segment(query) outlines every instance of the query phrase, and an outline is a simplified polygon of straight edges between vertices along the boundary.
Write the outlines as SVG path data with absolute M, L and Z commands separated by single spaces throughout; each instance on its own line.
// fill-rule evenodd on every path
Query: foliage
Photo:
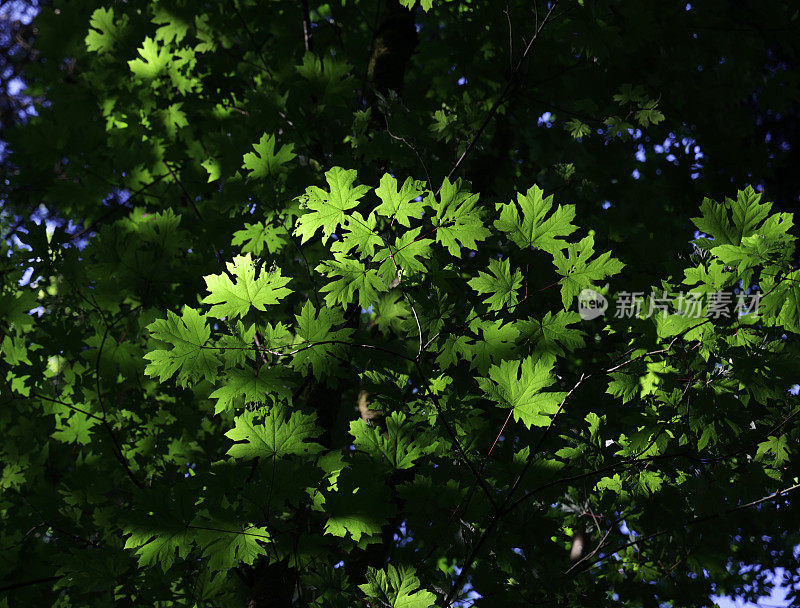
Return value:
M 754 597 L 770 588 L 769 570 L 782 566 L 797 583 L 797 504 L 800 401 L 787 390 L 797 381 L 800 281 L 793 216 L 751 186 L 773 166 L 730 154 L 699 168 L 693 155 L 641 164 L 642 179 L 631 177 L 637 146 L 696 139 L 709 151 L 736 147 L 719 141 L 752 91 L 740 82 L 741 73 L 762 75 L 781 52 L 797 51 L 796 8 L 767 1 L 749 25 L 775 38 L 747 48 L 723 37 L 740 24 L 716 3 L 690 9 L 636 2 L 482 3 L 467 1 L 288 3 L 134 1 L 121 5 L 58 1 L 37 16 L 37 54 L 25 70 L 37 115 L 7 133 L 11 155 L 4 166 L 0 300 L 0 491 L 0 606 L 396 606 L 702 606 L 713 592 Z M 800 81 L 787 65 L 759 83 L 759 97 L 786 110 Z M 731 121 L 708 125 L 710 94 L 692 95 L 707 77 L 719 86 L 713 101 Z M 612 300 L 604 315 L 582 318 L 586 294 Z M 572 538 L 589 535 L 589 551 L 570 562 Z M 694 317 L 677 309 L 686 300 L 698 302 Z M 681 38 L 683 30 L 704 32 L 697 44 Z M 740 307 L 758 294 L 758 311 Z

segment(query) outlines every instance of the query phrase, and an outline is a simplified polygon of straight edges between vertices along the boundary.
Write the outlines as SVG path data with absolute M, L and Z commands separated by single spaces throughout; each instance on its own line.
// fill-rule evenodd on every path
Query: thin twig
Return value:
M 554 10 L 558 4 L 558 0 L 554 0 L 547 14 L 535 31 L 531 39 L 528 43 L 522 55 L 518 61 L 500 94 L 491 107 L 485 118 L 465 149 L 445 178 L 449 180 L 454 176 L 476 145 L 486 128 L 505 101 L 508 94 L 516 81 L 521 69 L 525 62 L 532 48 L 534 43 L 549 20 Z M 438 196 L 441 189 L 441 185 L 437 190 L 435 196 Z
M 307 0 L 300 0 L 300 2 L 302 13 L 302 19 L 303 31 L 304 45 L 306 52 L 313 52 L 313 40 L 311 26 L 310 12 L 308 2 Z
M 457 436 L 444 415 L 440 404 L 437 397 L 430 389 L 427 377 L 418 360 L 414 360 L 414 364 L 421 378 L 426 395 L 433 405 L 437 412 L 438 419 L 442 421 L 446 431 L 456 447 L 458 451 L 482 489 L 495 510 L 495 515 L 499 514 L 498 506 L 491 492 L 458 440 Z

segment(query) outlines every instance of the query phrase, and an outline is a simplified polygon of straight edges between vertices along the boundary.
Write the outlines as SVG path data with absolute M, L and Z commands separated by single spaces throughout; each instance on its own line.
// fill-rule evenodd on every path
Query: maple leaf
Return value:
M 290 398 L 292 393 L 288 386 L 287 373 L 281 368 L 262 368 L 256 373 L 251 369 L 232 369 L 227 371 L 225 377 L 221 382 L 221 386 L 208 396 L 212 399 L 217 399 L 215 414 L 230 408 L 238 400 L 243 400 L 242 405 L 249 403 L 263 404 L 270 400 L 278 398 Z
M 756 233 L 758 227 L 768 215 L 772 206 L 770 202 L 760 203 L 761 193 L 756 192 L 753 188 L 748 186 L 745 190 L 739 191 L 736 201 L 728 198 L 721 204 L 705 197 L 700 207 L 702 216 L 698 218 L 692 218 L 693 223 L 697 226 L 700 231 L 709 235 L 714 239 L 713 244 L 707 244 L 704 248 L 728 244 L 740 245 L 743 237 L 750 236 Z
M 213 349 L 204 348 L 210 337 L 210 331 L 203 316 L 196 310 L 186 306 L 180 317 L 170 310 L 166 319 L 159 319 L 147 326 L 152 338 L 167 345 L 172 345 L 172 349 L 158 348 L 144 355 L 150 362 L 144 370 L 147 375 L 158 378 L 162 383 L 178 372 L 177 381 L 180 386 L 188 386 L 189 382 L 205 378 L 213 381 L 216 377 L 216 371 L 221 363 Z
M 374 305 L 375 319 L 375 323 L 382 332 L 387 333 L 390 329 L 400 334 L 406 326 L 406 322 L 411 314 L 411 312 L 404 297 L 397 290 L 382 294 Z
M 400 0 L 400 4 L 405 7 L 410 9 L 418 4 L 422 7 L 425 12 L 428 12 L 432 8 L 433 4 L 433 0 Z
M 136 511 L 127 515 L 131 522 L 123 526 L 125 534 L 129 535 L 124 545 L 126 549 L 137 549 L 139 567 L 159 565 L 165 573 L 178 557 L 185 560 L 191 550 L 195 539 L 195 533 L 190 527 L 195 515 L 193 501 L 186 493 L 167 493 L 155 493 L 145 499 L 147 506 L 146 510 Z
M 19 488 L 24 484 L 26 479 L 23 468 L 18 464 L 14 464 L 12 463 L 5 466 L 2 473 L 0 476 L 0 490 L 14 490 Z
M 208 174 L 207 182 L 210 183 L 220 179 L 222 172 L 222 167 L 220 163 L 217 159 L 212 158 L 208 158 L 201 163 L 201 165 Z
M 575 217 L 575 205 L 559 206 L 553 211 L 553 195 L 543 199 L 543 191 L 535 184 L 524 194 L 517 194 L 517 203 L 498 204 L 497 208 L 500 212 L 500 217 L 494 222 L 494 226 L 505 233 L 521 248 L 537 247 L 552 254 L 567 245 L 561 238 L 573 233 L 578 228 L 571 223 Z
M 333 372 L 336 362 L 336 356 L 340 356 L 345 347 L 337 342 L 345 342 L 354 331 L 350 328 L 334 330 L 333 326 L 345 323 L 340 309 L 323 308 L 317 312 L 309 300 L 303 307 L 300 315 L 296 315 L 297 325 L 295 346 L 297 350 L 293 357 L 292 366 L 300 371 L 304 371 L 310 366 L 316 378 L 320 378 Z
M 770 435 L 766 440 L 758 444 L 755 457 L 759 461 L 766 458 L 766 454 L 771 452 L 773 456 L 772 460 L 775 467 L 779 467 L 785 463 L 789 458 L 790 449 L 788 444 L 787 435 L 783 434 L 779 436 Z
M 468 284 L 480 294 L 490 294 L 483 301 L 489 305 L 489 310 L 500 310 L 508 305 L 512 306 L 518 303 L 517 293 L 522 284 L 522 273 L 517 269 L 512 276 L 509 259 L 506 258 L 502 260 L 491 259 L 489 263 L 489 274 L 480 270 L 478 277 L 469 280 Z
M 127 23 L 128 19 L 126 15 L 123 15 L 119 23 L 114 23 L 114 10 L 110 8 L 101 8 L 96 8 L 92 15 L 90 21 L 90 29 L 85 39 L 86 48 L 90 51 L 100 53 L 107 53 L 112 51 L 116 43 L 121 38 L 121 32 Z
M 209 314 L 219 318 L 235 318 L 247 314 L 251 307 L 264 312 L 267 306 L 276 304 L 292 291 L 284 286 L 291 282 L 291 277 L 282 277 L 279 268 L 269 271 L 262 270 L 256 279 L 255 267 L 249 254 L 235 257 L 233 262 L 227 264 L 228 272 L 236 278 L 235 282 L 226 274 L 204 276 L 209 294 L 201 301 L 205 304 L 212 304 Z
M 398 276 L 409 277 L 426 270 L 425 266 L 420 258 L 426 258 L 429 254 L 433 240 L 419 237 L 422 227 L 411 230 L 405 231 L 400 237 L 396 238 L 393 247 L 381 249 L 374 258 L 380 263 L 378 273 L 386 285 L 390 285 Z
M 160 113 L 168 135 L 174 140 L 180 128 L 188 125 L 188 121 L 185 112 L 181 109 L 182 103 L 173 103 Z
M 91 429 L 100 422 L 97 418 L 91 418 L 80 412 L 75 412 L 69 417 L 65 424 L 63 421 L 59 423 L 59 429 L 52 434 L 52 438 L 68 443 L 74 442 L 80 445 L 86 445 L 90 443 L 91 439 Z
M 543 392 L 543 389 L 553 384 L 556 380 L 552 373 L 555 357 L 542 357 L 536 362 L 531 356 L 521 361 L 505 361 L 491 367 L 489 371 L 489 378 L 477 378 L 479 385 L 489 397 L 503 407 L 513 408 L 515 420 L 521 420 L 527 427 L 548 425 L 566 395 L 564 392 Z
M 658 124 L 664 120 L 665 118 L 664 114 L 657 108 L 657 101 L 650 101 L 634 113 L 635 120 L 643 127 L 646 127 L 650 124 Z
M 477 318 L 470 325 L 470 329 L 476 333 L 480 332 L 481 338 L 467 348 L 472 355 L 471 369 L 477 368 L 480 373 L 485 373 L 492 361 L 505 358 L 511 355 L 515 348 L 515 342 L 521 333 L 514 323 L 504 323 L 500 320 L 484 321 Z
M 385 174 L 381 179 L 379 187 L 374 191 L 381 200 L 381 204 L 374 210 L 376 214 L 390 218 L 403 226 L 410 227 L 409 218 L 419 219 L 422 215 L 424 204 L 421 200 L 417 201 L 423 191 L 423 184 L 408 177 L 398 191 L 397 180 L 389 174 Z
M 346 254 L 354 249 L 359 252 L 362 256 L 373 256 L 375 247 L 384 243 L 379 234 L 375 231 L 377 219 L 374 212 L 370 214 L 365 220 L 360 213 L 355 211 L 347 218 L 346 231 L 340 241 L 334 242 L 331 246 L 331 251 L 335 253 L 341 253 Z
M 385 418 L 386 430 L 368 426 L 362 418 L 351 421 L 349 430 L 354 439 L 355 449 L 368 454 L 385 465 L 391 470 L 406 469 L 412 467 L 415 461 L 423 455 L 432 451 L 436 448 L 436 442 L 429 442 L 416 426 L 401 412 L 394 412 L 389 416 Z
M 276 227 L 262 222 L 258 222 L 254 224 L 246 223 L 243 229 L 234 232 L 231 244 L 235 246 L 241 246 L 242 253 L 251 253 L 255 256 L 259 256 L 263 252 L 265 248 L 269 254 L 275 254 L 282 250 L 288 241 L 288 233 L 285 229 Z
M 207 567 L 216 570 L 227 570 L 241 563 L 252 564 L 258 556 L 268 554 L 263 544 L 271 539 L 267 529 L 250 524 L 241 524 L 215 519 L 204 515 L 192 522 L 191 528 L 194 532 L 197 542 L 202 548 L 204 557 L 208 558 Z
M 324 533 L 339 537 L 351 536 L 354 541 L 378 539 L 383 527 L 396 512 L 396 508 L 390 500 L 387 485 L 365 478 L 362 471 L 348 466 L 341 469 L 336 478 L 336 488 L 324 493 L 324 510 L 330 515 L 324 527 Z
M 0 316 L 13 328 L 17 328 L 22 330 L 33 325 L 34 317 L 27 312 L 36 306 L 37 298 L 35 290 L 25 290 L 14 293 L 4 293 L 0 294 Z
M 306 190 L 305 205 L 308 211 L 299 218 L 294 232 L 301 237 L 301 244 L 307 241 L 321 228 L 325 236 L 332 234 L 345 220 L 347 216 L 346 212 L 358 205 L 360 199 L 371 189 L 367 186 L 361 185 L 352 187 L 357 175 L 356 170 L 346 170 L 340 167 L 334 167 L 325 174 L 329 188 L 327 192 L 316 186 L 311 186 Z
M 322 431 L 315 423 L 317 415 L 297 411 L 289 413 L 283 405 L 276 405 L 257 412 L 247 411 L 234 419 L 235 426 L 224 434 L 236 443 L 226 452 L 233 457 L 251 459 L 257 457 L 281 458 L 290 455 L 300 455 L 318 452 L 322 449 L 321 445 L 309 441 L 321 435 Z
M 591 134 L 591 127 L 577 118 L 572 118 L 564 125 L 569 134 L 576 140 Z
M 367 583 L 358 586 L 369 598 L 374 598 L 383 604 L 395 608 L 435 608 L 436 597 L 433 593 L 420 588 L 420 582 L 412 568 L 405 565 L 396 567 L 390 563 L 385 570 L 378 570 L 369 566 L 366 573 Z
M 249 152 L 243 156 L 243 168 L 249 170 L 249 178 L 259 178 L 273 175 L 281 171 L 283 165 L 293 160 L 296 156 L 293 152 L 294 144 L 282 145 L 279 150 L 275 153 L 276 140 L 274 135 L 265 134 L 260 138 L 259 142 L 253 145 L 255 152 Z
M 161 26 L 156 30 L 155 39 L 166 43 L 173 42 L 177 43 L 181 42 L 188 32 L 190 27 L 189 23 L 177 15 L 169 12 L 161 7 L 157 7 L 152 22 Z
M 358 302 L 361 307 L 366 309 L 377 299 L 379 291 L 386 291 L 385 283 L 374 269 L 368 269 L 360 261 L 346 258 L 338 259 L 338 255 L 336 260 L 327 260 L 318 265 L 315 270 L 321 273 L 325 273 L 328 278 L 340 277 L 339 279 L 333 280 L 322 287 L 320 292 L 328 292 L 324 299 L 329 306 L 340 304 L 345 308 L 353 299 L 355 294 L 358 293 Z
M 564 277 L 560 280 L 562 300 L 565 309 L 568 309 L 574 297 L 578 295 L 582 289 L 596 287 L 594 283 L 619 272 L 624 268 L 624 264 L 611 256 L 611 252 L 604 252 L 595 259 L 590 261 L 590 259 L 594 253 L 594 235 L 589 235 L 577 243 L 568 244 L 565 251 L 557 250 L 553 252 L 553 260 L 558 273 Z
M 465 335 L 449 334 L 444 336 L 440 347 L 440 351 L 436 360 L 437 364 L 443 368 L 449 367 L 456 364 L 459 357 L 467 360 L 471 358 L 473 351 L 468 339 Z
M 31 365 L 28 348 L 24 338 L 21 336 L 17 337 L 13 337 L 6 335 L 0 344 L 0 352 L 2 352 L 3 359 L 12 366 L 16 366 L 22 363 L 26 363 L 27 365 Z
M 520 330 L 526 337 L 526 342 L 530 343 L 536 353 L 564 356 L 566 351 L 573 351 L 585 345 L 584 332 L 579 329 L 568 327 L 570 325 L 581 321 L 580 315 L 574 311 L 565 311 L 561 310 L 554 315 L 549 310 L 540 321 L 534 318 L 529 319 L 520 323 Z
M 490 232 L 483 224 L 477 208 L 478 196 L 462 190 L 460 179 L 452 184 L 446 177 L 441 187 L 439 201 L 431 193 L 425 201 L 435 210 L 434 223 L 436 227 L 436 241 L 441 244 L 455 257 L 461 257 L 461 248 L 476 249 L 478 241 L 482 241 L 488 237 Z
M 151 38 L 146 37 L 143 42 L 142 47 L 138 49 L 141 59 L 138 58 L 134 60 L 128 61 L 129 68 L 134 75 L 145 80 L 151 80 L 165 71 L 170 60 L 170 54 L 168 50 L 159 46 L 157 42 Z
M 639 376 L 633 374 L 621 372 L 614 372 L 608 375 L 612 378 L 609 382 L 606 392 L 621 399 L 624 404 L 637 397 L 641 390 L 641 386 Z
M 346 90 L 348 82 L 348 74 L 352 67 L 345 62 L 332 57 L 321 57 L 317 54 L 307 51 L 303 57 L 301 65 L 296 66 L 297 72 L 305 79 L 309 81 L 310 89 L 334 101 L 339 101 Z

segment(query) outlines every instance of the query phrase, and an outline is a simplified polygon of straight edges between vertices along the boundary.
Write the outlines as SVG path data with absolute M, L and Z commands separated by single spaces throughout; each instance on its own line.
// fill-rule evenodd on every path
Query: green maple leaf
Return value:
M 235 320 L 237 322 L 228 324 L 228 328 L 231 333 L 220 335 L 215 344 L 215 350 L 224 361 L 226 368 L 232 368 L 244 366 L 248 366 L 247 361 L 252 361 L 258 354 L 254 352 L 255 344 L 256 327 L 254 323 L 246 327 L 241 320 Z
M 633 374 L 621 372 L 614 372 L 609 374 L 612 379 L 609 383 L 606 393 L 621 398 L 624 404 L 637 397 L 642 389 L 639 376 Z
M 459 357 L 468 360 L 472 358 L 473 348 L 470 344 L 467 336 L 455 334 L 446 334 L 443 338 L 436 361 L 440 367 L 446 368 L 456 364 Z
M 567 131 L 573 139 L 579 139 L 590 134 L 591 134 L 591 127 L 585 123 L 576 118 L 571 118 L 565 125 Z
M 65 424 L 63 421 L 58 425 L 63 427 L 51 434 L 53 438 L 67 443 L 75 442 L 80 445 L 88 445 L 91 441 L 90 433 L 92 428 L 100 422 L 95 418 L 89 418 L 85 414 L 78 412 L 74 412 L 67 420 Z
M 498 204 L 497 208 L 500 212 L 500 217 L 494 222 L 494 226 L 507 234 L 515 244 L 522 249 L 533 247 L 537 247 L 551 254 L 567 245 L 561 238 L 571 235 L 577 228 L 572 222 L 575 217 L 575 205 L 558 206 L 553 211 L 553 195 L 543 199 L 543 191 L 534 184 L 525 195 L 518 193 L 516 203 Z
M 330 515 L 324 527 L 324 533 L 343 538 L 349 534 L 356 543 L 363 540 L 378 540 L 382 528 L 397 511 L 389 497 L 387 486 L 372 479 L 365 479 L 364 472 L 348 466 L 340 470 L 336 479 L 336 488 L 324 493 L 324 510 Z
M 122 32 L 128 20 L 127 16 L 123 15 L 119 24 L 115 24 L 114 19 L 114 11 L 110 8 L 106 9 L 101 7 L 96 9 L 92 14 L 90 21 L 90 29 L 85 39 L 86 48 L 90 51 L 100 53 L 107 53 L 112 51 L 117 41 L 121 38 Z
M 741 245 L 722 245 L 712 248 L 711 252 L 726 266 L 735 267 L 738 275 L 741 276 L 745 285 L 751 285 L 752 269 L 769 262 L 775 251 L 774 244 L 766 239 L 763 235 L 753 235 L 742 239 Z
M 263 134 L 258 143 L 253 145 L 255 152 L 249 152 L 243 156 L 243 168 L 249 170 L 249 178 L 259 178 L 266 177 L 277 174 L 283 170 L 282 166 L 294 159 L 296 156 L 293 152 L 294 144 L 282 145 L 279 150 L 275 153 L 276 140 L 274 135 L 265 134 Z
M 657 108 L 657 101 L 650 101 L 643 107 L 636 111 L 634 115 L 635 120 L 643 127 L 647 127 L 651 124 L 658 124 L 664 120 L 665 118 L 664 114 Z
M 222 166 L 218 160 L 213 158 L 208 158 L 202 162 L 201 165 L 206 171 L 208 175 L 207 183 L 211 183 L 221 178 L 222 172 Z
M 25 476 L 23 468 L 18 464 L 11 463 L 4 467 L 2 475 L 0 475 L 0 490 L 17 489 L 25 483 Z
M 167 132 L 171 139 L 174 139 L 177 134 L 179 129 L 188 125 L 188 121 L 185 112 L 181 109 L 182 105 L 181 103 L 173 103 L 164 110 L 161 113 L 162 120 Z
M 503 260 L 491 259 L 489 263 L 489 273 L 480 271 L 478 276 L 470 280 L 468 284 L 480 294 L 490 294 L 483 301 L 489 305 L 489 310 L 501 310 L 507 306 L 513 306 L 518 302 L 517 293 L 521 286 L 523 277 L 521 272 L 517 269 L 512 276 L 509 258 Z
M 787 329 L 795 333 L 800 333 L 800 269 L 786 275 L 786 287 L 784 292 L 785 298 L 778 317 L 778 321 Z
M 691 219 L 699 230 L 713 237 L 713 244 L 704 242 L 698 243 L 704 248 L 730 244 L 740 246 L 742 238 L 755 234 L 760 224 L 769 214 L 772 204 L 768 202 L 760 203 L 761 193 L 756 192 L 752 187 L 747 187 L 744 191 L 739 191 L 736 200 L 728 198 L 721 204 L 707 198 L 703 200 L 700 209 L 702 217 Z
M 408 230 L 396 239 L 392 247 L 381 249 L 374 258 L 380 263 L 378 273 L 386 285 L 390 285 L 397 277 L 399 273 L 402 278 L 413 276 L 418 273 L 424 273 L 426 269 L 422 260 L 427 258 L 430 254 L 430 246 L 433 240 L 419 237 L 422 228 L 418 227 L 412 230 Z
M 352 67 L 345 62 L 332 57 L 322 57 L 307 50 L 302 60 L 302 64 L 295 68 L 302 77 L 310 82 L 310 89 L 334 101 L 338 101 L 347 89 L 348 74 Z
M 581 321 L 580 315 L 574 311 L 565 311 L 561 310 L 554 315 L 549 310 L 540 321 L 533 318 L 523 321 L 520 325 L 521 332 L 526 336 L 526 341 L 532 345 L 535 353 L 564 356 L 567 351 L 573 351 L 585 346 L 584 332 L 579 329 L 568 327 L 570 325 Z
M 258 258 L 266 247 L 269 254 L 274 254 L 280 251 L 288 243 L 288 233 L 285 229 L 276 227 L 262 222 L 258 222 L 254 224 L 245 223 L 245 228 L 234 232 L 231 244 L 235 246 L 241 246 L 242 253 L 251 253 Z
M 288 386 L 287 375 L 286 371 L 279 367 L 269 368 L 262 367 L 256 374 L 253 369 L 232 369 L 227 371 L 225 377 L 219 382 L 223 384 L 208 397 L 212 399 L 217 399 L 215 414 L 230 408 L 237 402 L 241 400 L 241 405 L 249 403 L 263 404 L 278 398 L 290 398 L 292 393 Z
M 386 427 L 385 432 L 379 428 L 368 426 L 362 418 L 351 421 L 349 430 L 354 439 L 355 448 L 360 451 L 366 453 L 392 470 L 411 468 L 416 460 L 425 454 L 435 450 L 436 442 L 427 441 L 418 428 L 408 420 L 405 414 L 398 412 L 394 412 L 385 419 Z
M 640 103 L 644 102 L 648 99 L 645 88 L 641 85 L 633 85 L 629 83 L 625 83 L 618 88 L 620 92 L 612 97 L 614 101 L 616 101 L 621 105 L 625 105 L 633 103 Z
M 161 26 L 156 31 L 155 39 L 166 43 L 173 42 L 177 43 L 181 42 L 188 32 L 191 24 L 184 20 L 177 15 L 169 12 L 162 8 L 158 7 L 155 11 L 155 15 L 152 20 L 153 23 Z
M 0 352 L 2 352 L 2 359 L 14 367 L 23 363 L 31 365 L 29 357 L 28 346 L 23 336 L 14 336 L 6 335 L 0 344 Z
M 301 236 L 301 244 L 308 240 L 321 228 L 325 236 L 332 234 L 345 220 L 347 216 L 346 212 L 358 205 L 359 201 L 371 188 L 363 185 L 352 187 L 357 175 L 356 170 L 346 170 L 340 167 L 334 167 L 325 174 L 329 188 L 328 192 L 316 186 L 311 186 L 306 190 L 305 205 L 309 211 L 298 218 L 295 234 Z
M 480 332 L 481 338 L 468 348 L 472 354 L 471 369 L 477 368 L 480 373 L 485 373 L 489 366 L 494 360 L 503 359 L 511 355 L 515 348 L 515 342 L 521 333 L 514 323 L 507 323 L 503 324 L 502 320 L 484 321 L 476 318 L 470 325 L 470 329 L 476 333 Z
M 573 298 L 579 294 L 582 289 L 597 287 L 594 283 L 621 271 L 625 264 L 611 257 L 611 252 L 605 252 L 593 260 L 589 261 L 594 253 L 594 237 L 590 234 L 578 243 L 572 243 L 567 246 L 565 251 L 557 250 L 553 252 L 554 263 L 558 273 L 565 277 L 560 280 L 562 300 L 565 309 L 569 308 Z
M 778 437 L 770 435 L 766 440 L 758 444 L 755 458 L 760 461 L 764 459 L 766 454 L 770 451 L 773 455 L 774 460 L 773 462 L 774 466 L 779 467 L 785 463 L 789 458 L 789 451 L 787 435 L 783 434 Z
M 166 70 L 168 64 L 170 60 L 170 54 L 168 50 L 159 46 L 157 42 L 151 38 L 146 37 L 143 42 L 142 47 L 137 50 L 142 57 L 134 60 L 128 61 L 129 68 L 134 75 L 145 80 L 152 80 Z
M 395 290 L 391 292 L 382 294 L 374 306 L 375 318 L 375 323 L 382 332 L 386 333 L 392 329 L 400 335 L 406 327 L 406 322 L 411 314 L 410 310 L 404 297 Z
M 376 214 L 390 218 L 403 226 L 410 227 L 409 218 L 419 219 L 422 215 L 424 204 L 421 200 L 415 201 L 423 192 L 423 184 L 408 177 L 398 191 L 397 180 L 389 174 L 385 174 L 381 179 L 379 187 L 374 191 L 381 200 L 381 204 L 374 210 Z
M 513 408 L 515 420 L 521 420 L 527 427 L 548 425 L 566 394 L 562 392 L 543 392 L 543 389 L 553 384 L 556 380 L 552 373 L 555 357 L 543 357 L 535 362 L 531 356 L 521 361 L 505 361 L 491 367 L 489 371 L 489 378 L 478 378 L 478 382 L 482 390 L 493 400 L 503 407 Z
M 195 539 L 195 532 L 190 528 L 194 515 L 193 499 L 186 493 L 171 493 L 167 489 L 167 493 L 155 493 L 145 499 L 150 504 L 146 510 L 133 512 L 129 516 L 132 521 L 123 527 L 124 533 L 129 535 L 124 545 L 126 549 L 135 549 L 139 558 L 138 562 L 140 567 L 160 564 L 163 571 L 167 571 L 175 561 L 176 556 L 184 560 L 191 550 Z
M 225 433 L 226 437 L 237 442 L 226 452 L 233 457 L 251 459 L 257 457 L 281 458 L 290 455 L 300 455 L 316 453 L 323 447 L 310 441 L 320 435 L 323 431 L 315 425 L 316 415 L 297 411 L 289 413 L 283 405 L 276 405 L 257 412 L 247 411 L 234 419 L 235 427 Z
M 760 286 L 763 290 L 764 294 L 761 298 L 758 309 L 760 316 L 767 315 L 774 315 L 777 323 L 781 325 L 788 330 L 795 333 L 800 333 L 800 268 L 781 277 L 777 277 L 762 273 L 760 282 Z
M 195 534 L 187 527 L 170 527 L 163 525 L 158 527 L 141 529 L 131 528 L 127 530 L 130 534 L 125 544 L 125 549 L 136 548 L 136 553 L 139 557 L 138 563 L 140 567 L 161 564 L 162 569 L 166 572 L 175 560 L 176 555 L 183 560 L 188 556 Z
M 0 317 L 13 328 L 17 328 L 22 330 L 33 325 L 34 317 L 28 312 L 36 306 L 37 298 L 36 292 L 32 290 L 26 290 L 13 293 L 8 293 L 0 294 Z
M 205 304 L 212 304 L 209 314 L 219 318 L 234 318 L 245 315 L 252 307 L 260 311 L 265 311 L 267 306 L 276 304 L 292 291 L 284 286 L 291 281 L 291 277 L 282 277 L 279 268 L 269 271 L 262 270 L 256 279 L 254 265 L 249 254 L 235 257 L 233 262 L 227 264 L 228 272 L 236 278 L 235 282 L 226 274 L 204 276 L 210 294 L 201 301 Z
M 204 515 L 193 521 L 191 527 L 195 534 L 197 543 L 202 547 L 204 557 L 208 558 L 208 567 L 214 570 L 227 570 L 241 563 L 252 564 L 259 555 L 266 555 L 267 550 L 262 544 L 271 540 L 267 528 L 251 525 L 217 520 Z
M 325 299 L 327 305 L 332 306 L 339 304 L 346 308 L 349 303 L 353 301 L 354 295 L 358 293 L 358 302 L 361 307 L 366 309 L 378 299 L 378 292 L 386 290 L 385 283 L 374 269 L 368 269 L 361 261 L 338 257 L 334 260 L 327 260 L 318 265 L 315 270 L 326 275 L 330 279 L 339 278 L 328 283 L 321 288 L 320 292 L 327 292 Z
M 711 253 L 721 260 L 725 266 L 736 267 L 737 273 L 745 285 L 751 285 L 752 270 L 758 267 L 773 264 L 783 267 L 792 263 L 795 237 L 787 232 L 793 225 L 793 220 L 791 214 L 785 213 L 776 213 L 768 217 L 759 225 L 750 229 L 746 228 L 748 221 L 745 217 L 740 220 L 745 227 L 744 231 L 754 233 L 742 236 L 739 245 L 729 244 L 716 245 L 717 241 L 710 242 L 703 239 L 704 248 L 710 248 Z
M 622 493 L 623 481 L 619 474 L 614 474 L 613 477 L 605 477 L 598 481 L 595 486 L 595 489 L 600 490 L 606 489 L 615 493 Z
M 283 348 L 292 341 L 292 336 L 287 326 L 280 322 L 273 324 L 266 323 L 261 330 L 262 336 L 262 347 L 268 349 L 277 350 Z
M 336 357 L 344 353 L 344 345 L 338 342 L 346 342 L 354 330 L 347 328 L 334 330 L 333 326 L 345 323 L 340 309 L 323 308 L 317 312 L 309 300 L 303 307 L 300 315 L 296 315 L 296 339 L 294 347 L 297 351 L 293 357 L 292 366 L 299 371 L 304 372 L 310 365 L 315 377 L 319 378 L 331 374 L 336 364 Z
M 172 349 L 159 348 L 144 355 L 150 362 L 145 369 L 145 373 L 164 382 L 178 372 L 177 381 L 180 386 L 187 386 L 192 381 L 198 381 L 204 378 L 213 381 L 216 377 L 216 371 L 221 362 L 213 349 L 204 348 L 210 337 L 210 331 L 203 316 L 196 310 L 189 307 L 185 307 L 180 318 L 170 310 L 166 319 L 159 319 L 147 326 L 153 339 L 172 346 Z
M 360 213 L 355 211 L 347 218 L 346 231 L 343 235 L 341 240 L 336 242 L 331 245 L 331 252 L 346 254 L 354 249 L 363 256 L 372 256 L 376 246 L 380 246 L 383 242 L 379 234 L 375 231 L 377 220 L 376 216 L 373 211 L 365 220 Z
M 435 235 L 436 241 L 444 246 L 455 257 L 461 257 L 461 247 L 472 249 L 477 249 L 477 242 L 485 239 L 490 235 L 490 231 L 484 226 L 477 208 L 478 196 L 462 190 L 460 179 L 453 183 L 445 178 L 441 187 L 439 201 L 431 193 L 425 201 L 435 210 L 434 222 L 436 229 Z
M 367 583 L 358 586 L 369 598 L 374 598 L 383 604 L 395 608 L 435 608 L 436 596 L 429 591 L 420 589 L 420 581 L 416 576 L 413 568 L 403 565 L 396 567 L 390 563 L 385 570 L 378 570 L 368 566 L 366 575 Z

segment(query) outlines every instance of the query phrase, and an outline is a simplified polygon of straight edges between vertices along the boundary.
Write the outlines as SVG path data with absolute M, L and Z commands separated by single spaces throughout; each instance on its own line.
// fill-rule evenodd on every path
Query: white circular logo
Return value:
M 594 290 L 589 288 L 584 288 L 580 293 L 578 297 L 578 312 L 583 320 L 592 320 L 604 314 L 608 307 L 608 301 L 603 295 Z

